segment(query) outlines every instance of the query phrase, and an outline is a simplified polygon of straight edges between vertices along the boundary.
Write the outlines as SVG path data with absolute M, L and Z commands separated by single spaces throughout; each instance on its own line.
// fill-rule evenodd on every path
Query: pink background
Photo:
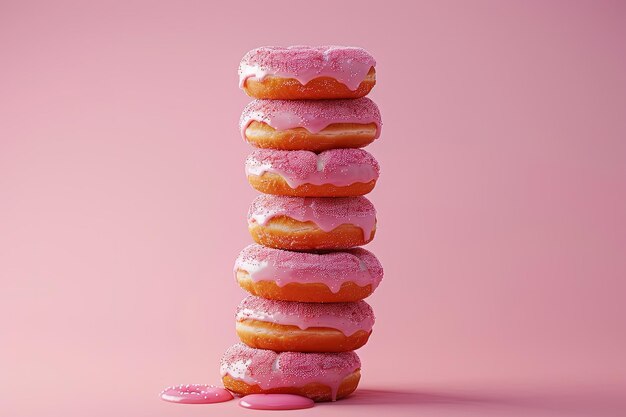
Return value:
M 226 416 L 250 413 L 233 402 L 215 406 L 179 406 L 159 401 L 158 392 L 167 385 L 192 382 L 219 383 L 218 362 L 223 350 L 235 341 L 233 312 L 244 293 L 235 285 L 230 271 L 238 251 L 250 242 L 244 215 L 254 194 L 245 181 L 242 162 L 250 149 L 238 136 L 237 119 L 248 99 L 237 87 L 237 64 L 247 49 L 266 44 L 334 43 L 364 46 L 378 59 L 378 84 L 370 96 L 379 104 L 385 123 L 381 140 L 368 148 L 381 162 L 383 175 L 371 198 L 379 210 L 379 234 L 370 246 L 387 268 L 383 284 L 370 300 L 379 318 L 371 342 L 359 352 L 364 363 L 361 389 L 352 399 L 306 411 L 310 415 L 363 415 L 483 416 L 624 415 L 626 379 L 626 28 L 626 6 L 614 1 L 560 2 L 554 1 L 386 2 L 320 1 L 300 7 L 288 1 L 213 4 L 199 1 L 0 2 L 0 413 L 4 416 Z

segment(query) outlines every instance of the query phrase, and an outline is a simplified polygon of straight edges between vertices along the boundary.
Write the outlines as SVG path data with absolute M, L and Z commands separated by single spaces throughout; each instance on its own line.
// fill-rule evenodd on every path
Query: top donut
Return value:
M 376 83 L 374 58 L 362 48 L 338 46 L 292 46 L 288 47 L 262 47 L 251 50 L 243 58 L 239 66 L 240 87 L 251 97 L 262 99 L 283 99 L 287 100 L 304 99 L 333 99 L 358 98 L 367 95 Z

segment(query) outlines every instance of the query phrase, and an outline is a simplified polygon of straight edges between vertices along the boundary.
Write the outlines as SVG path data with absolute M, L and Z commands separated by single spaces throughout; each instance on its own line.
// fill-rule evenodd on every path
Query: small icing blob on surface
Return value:
M 260 176 L 267 172 L 277 174 L 283 177 L 290 187 L 294 189 L 304 184 L 322 185 L 330 184 L 340 187 L 347 186 L 357 183 L 368 183 L 379 178 L 380 171 L 379 164 L 371 154 L 361 149 L 335 149 L 324 151 L 319 154 L 309 151 L 289 151 L 266 149 L 258 149 L 251 153 L 246 160 L 246 174 Z
M 252 394 L 244 397 L 240 400 L 239 405 L 245 408 L 261 410 L 293 410 L 310 408 L 314 406 L 314 401 L 306 397 L 289 394 Z
M 305 284 L 310 283 L 323 283 L 334 293 L 338 293 L 345 282 L 353 282 L 361 287 L 371 285 L 373 290 L 377 288 L 383 277 L 383 268 L 375 255 L 363 248 L 356 248 L 347 250 L 324 253 L 295 252 L 271 248 L 256 244 L 251 244 L 242 250 L 235 262 L 234 269 L 235 279 L 238 270 L 246 271 L 254 282 L 265 281 L 272 281 L 281 287 L 293 282 Z
M 234 398 L 232 394 L 226 389 L 209 385 L 197 384 L 189 384 L 183 385 L 169 387 L 162 391 L 160 395 L 161 399 L 170 402 L 188 404 L 203 404 L 216 403 L 228 401 Z
M 365 301 L 332 303 L 310 303 L 270 300 L 250 295 L 243 300 L 237 308 L 236 321 L 254 320 L 298 327 L 303 330 L 310 328 L 329 328 L 338 330 L 348 337 L 360 330 L 368 332 L 372 330 L 375 318 L 372 308 Z
M 239 66 L 240 87 L 243 88 L 248 77 L 262 80 L 268 76 L 274 76 L 297 79 L 303 86 L 314 78 L 323 77 L 331 77 L 347 86 L 352 91 L 356 90 L 368 73 L 376 64 L 375 60 L 366 50 L 356 47 L 334 46 L 299 46 L 286 47 L 268 46 L 254 49 L 245 54 Z
M 381 114 L 376 104 L 367 97 L 355 99 L 323 100 L 274 100 L 258 99 L 251 102 L 243 109 L 239 124 L 240 130 L 245 140 L 245 130 L 252 121 L 262 122 L 279 131 L 302 127 L 312 133 L 318 133 L 330 125 L 338 123 L 368 124 L 375 123 L 377 127 L 377 133 L 375 139 L 379 137 L 382 125 Z
M 256 222 L 260 225 L 264 225 L 273 218 L 279 216 L 286 216 L 301 222 L 313 221 L 322 231 L 329 232 L 343 224 L 351 224 L 362 229 L 365 238 L 369 238 L 376 224 L 376 211 L 372 203 L 366 197 L 343 197 L 335 198 L 313 197 L 293 197 L 266 195 L 260 195 L 252 202 L 248 214 L 248 224 Z

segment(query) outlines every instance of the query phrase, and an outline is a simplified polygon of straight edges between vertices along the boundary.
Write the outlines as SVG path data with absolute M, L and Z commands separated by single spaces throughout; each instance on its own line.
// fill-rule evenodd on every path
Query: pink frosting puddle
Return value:
M 245 408 L 261 410 L 293 410 L 310 408 L 314 406 L 314 401 L 306 397 L 289 394 L 252 394 L 246 396 L 240 400 L 239 405 Z
M 186 404 L 206 404 L 223 402 L 232 400 L 234 397 L 229 391 L 223 388 L 209 385 L 197 384 L 186 384 L 177 386 L 169 387 L 162 391 L 160 395 L 161 399 L 170 402 Z

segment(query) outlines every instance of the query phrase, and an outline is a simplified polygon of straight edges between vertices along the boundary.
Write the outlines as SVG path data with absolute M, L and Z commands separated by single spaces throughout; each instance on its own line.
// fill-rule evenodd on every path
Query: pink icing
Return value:
M 347 86 L 350 90 L 355 91 L 365 78 L 370 69 L 376 65 L 374 58 L 364 49 L 356 47 L 330 46 L 305 46 L 273 47 L 259 47 L 250 51 L 244 56 L 239 66 L 240 88 L 244 86 L 247 78 L 263 79 L 267 76 L 274 76 L 297 79 L 303 86 L 316 77 L 331 77 Z
M 360 330 L 368 332 L 372 330 L 375 319 L 372 308 L 364 301 L 336 303 L 308 303 L 270 300 L 250 295 L 243 300 L 238 307 L 235 321 L 254 320 L 298 327 L 303 330 L 314 327 L 329 328 L 338 330 L 348 337 Z
M 250 385 L 257 385 L 263 389 L 267 389 L 283 387 L 301 387 L 309 383 L 317 382 L 330 387 L 333 401 L 335 400 L 339 386 L 344 378 L 360 368 L 361 364 L 356 352 L 326 353 L 276 352 L 269 350 L 251 348 L 241 342 L 228 348 L 221 360 L 220 370 L 222 377 L 228 375 L 233 379 L 242 381 Z
M 337 186 L 348 186 L 355 183 L 367 183 L 378 178 L 380 170 L 378 163 L 372 155 L 361 149 L 334 149 L 325 151 L 319 154 L 309 151 L 286 151 L 266 149 L 259 149 L 250 154 L 246 160 L 246 174 L 260 176 L 267 172 L 274 173 L 282 176 L 291 188 L 296 188 L 304 184 L 311 184 L 316 185 L 331 184 Z
M 312 221 L 323 231 L 328 232 L 343 224 L 351 224 L 362 229 L 365 239 L 369 238 L 376 223 L 376 212 L 374 207 L 368 199 L 362 196 L 356 197 L 329 198 L 317 197 L 292 197 L 268 195 L 260 195 L 252 203 L 248 213 L 248 223 L 251 224 L 255 222 L 261 225 L 264 225 L 271 219 L 277 216 L 286 216 L 301 222 Z
M 339 292 L 343 283 L 352 282 L 361 287 L 371 285 L 373 290 L 378 286 L 383 277 L 383 269 L 377 258 L 370 252 L 362 248 L 358 248 L 337 252 L 319 253 L 295 252 L 271 248 L 256 244 L 252 244 L 242 250 L 235 263 L 234 270 L 235 274 L 240 270 L 246 271 L 254 282 L 265 281 L 274 281 L 280 288 L 290 283 L 323 283 L 334 293 Z
M 382 124 L 380 112 L 376 104 L 367 97 L 355 99 L 323 100 L 254 100 L 245 107 L 240 118 L 239 126 L 243 137 L 245 140 L 245 130 L 252 121 L 262 122 L 277 130 L 282 131 L 299 127 L 307 129 L 310 133 L 318 133 L 333 123 L 377 124 L 377 130 L 376 138 L 379 137 Z
M 252 394 L 246 396 L 240 400 L 239 405 L 245 408 L 261 410 L 293 410 L 310 408 L 314 406 L 314 401 L 306 397 L 289 394 Z
M 169 387 L 162 391 L 160 395 L 163 400 L 170 402 L 189 404 L 203 404 L 223 402 L 228 401 L 233 399 L 233 395 L 227 390 L 223 388 L 208 385 L 196 384 L 188 384 L 186 385 L 182 385 Z

